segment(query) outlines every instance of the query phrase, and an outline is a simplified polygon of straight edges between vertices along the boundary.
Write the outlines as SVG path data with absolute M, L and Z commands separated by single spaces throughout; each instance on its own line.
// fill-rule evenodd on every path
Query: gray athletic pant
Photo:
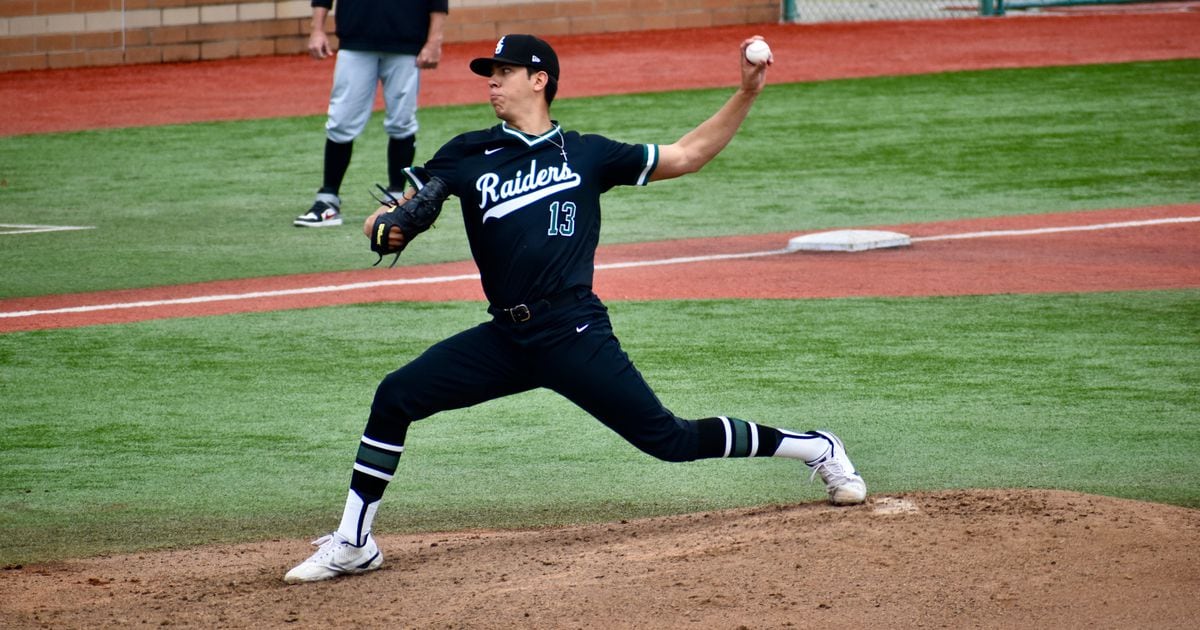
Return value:
M 342 144 L 349 143 L 359 136 L 365 128 L 372 112 L 377 85 L 382 84 L 386 113 L 384 125 L 388 137 L 401 139 L 411 137 L 419 131 L 416 116 L 419 82 L 419 72 L 414 55 L 407 55 L 349 50 L 338 50 L 326 125 L 328 140 Z

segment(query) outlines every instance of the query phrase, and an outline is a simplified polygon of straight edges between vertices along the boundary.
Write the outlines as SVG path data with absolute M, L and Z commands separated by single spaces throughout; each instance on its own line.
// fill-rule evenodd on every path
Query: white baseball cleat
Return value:
M 843 444 L 838 437 L 827 431 L 812 431 L 830 441 L 830 450 L 823 458 L 810 465 L 813 471 L 810 480 L 819 474 L 825 483 L 830 502 L 835 505 L 856 505 L 864 502 L 867 494 L 865 481 L 857 472 L 847 455 Z
M 320 581 L 343 575 L 361 573 L 377 569 L 383 564 L 383 556 L 370 533 L 362 546 L 355 546 L 338 531 L 315 540 L 312 544 L 320 547 L 312 556 L 289 571 L 283 579 L 288 583 L 296 583 Z

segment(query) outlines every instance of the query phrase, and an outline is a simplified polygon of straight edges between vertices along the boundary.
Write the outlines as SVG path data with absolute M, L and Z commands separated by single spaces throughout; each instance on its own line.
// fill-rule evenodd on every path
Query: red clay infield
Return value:
M 917 241 L 910 247 L 849 253 L 779 253 L 741 258 L 721 258 L 728 255 L 766 253 L 783 249 L 797 232 L 621 245 L 602 247 L 597 256 L 596 290 L 604 299 L 773 298 L 821 298 L 851 296 L 909 296 L 1162 289 L 1200 287 L 1200 203 L 1146 208 L 1007 217 L 883 227 L 919 238 L 972 234 L 970 238 Z M 201 283 L 145 289 L 0 300 L 0 332 L 127 322 L 148 319 L 224 314 L 383 301 L 483 300 L 472 262 Z M 999 231 L 1022 231 L 1018 234 L 993 234 Z

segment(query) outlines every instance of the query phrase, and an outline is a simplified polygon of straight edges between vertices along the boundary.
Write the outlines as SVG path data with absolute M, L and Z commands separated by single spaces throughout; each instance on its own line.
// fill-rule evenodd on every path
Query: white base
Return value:
M 787 247 L 787 251 L 860 251 L 881 248 L 900 247 L 912 245 L 909 236 L 901 233 L 875 230 L 838 230 L 804 235 L 790 239 Z

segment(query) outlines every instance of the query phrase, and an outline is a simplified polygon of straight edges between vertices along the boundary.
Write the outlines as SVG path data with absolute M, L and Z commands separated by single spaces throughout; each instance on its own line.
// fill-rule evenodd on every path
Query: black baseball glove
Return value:
M 395 265 L 400 253 L 415 237 L 430 228 L 439 216 L 444 202 L 449 195 L 447 184 L 439 177 L 433 177 L 410 200 L 403 202 L 384 191 L 388 199 L 380 201 L 391 208 L 377 216 L 371 230 L 371 250 L 380 257 L 374 265 L 379 265 L 385 255 L 395 254 L 391 267 Z M 403 235 L 403 243 L 398 247 L 392 247 L 388 239 L 392 227 L 398 227 Z

